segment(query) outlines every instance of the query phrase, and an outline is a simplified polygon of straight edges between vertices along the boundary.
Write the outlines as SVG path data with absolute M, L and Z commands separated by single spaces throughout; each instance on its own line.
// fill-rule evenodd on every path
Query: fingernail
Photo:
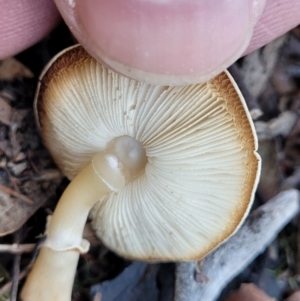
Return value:
M 253 31 L 254 20 L 262 10 L 262 5 L 255 0 L 255 6 L 252 0 L 211 1 L 203 0 L 129 0 L 125 1 L 113 0 L 77 0 L 75 8 L 80 27 L 82 31 L 80 40 L 91 54 L 104 63 L 124 75 L 140 80 L 156 84 L 189 84 L 207 80 L 222 71 L 237 59 L 244 51 L 248 45 Z

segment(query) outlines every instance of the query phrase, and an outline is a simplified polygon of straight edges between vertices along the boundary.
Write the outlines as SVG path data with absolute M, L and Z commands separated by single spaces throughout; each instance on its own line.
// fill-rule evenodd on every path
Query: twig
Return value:
M 17 300 L 18 286 L 19 282 L 20 266 L 21 258 L 21 254 L 16 254 L 14 258 L 13 266 L 12 279 L 12 284 L 10 296 L 10 301 L 15 301 Z M 20 243 L 21 239 L 22 228 L 21 227 L 14 235 L 14 243 L 18 245 Z
M 300 219 L 298 219 L 297 224 L 297 245 L 296 262 L 296 272 L 299 276 L 300 272 Z
M 18 198 L 23 201 L 29 205 L 34 205 L 33 199 L 32 201 L 29 197 L 28 197 L 16 191 L 15 190 L 0 184 L 0 190 L 1 190 L 6 193 L 17 198 Z
M 12 285 L 12 281 L 11 281 L 7 283 L 0 289 L 0 296 L 6 293 L 11 289 Z M 25 277 L 26 277 L 31 267 L 32 266 L 28 266 L 20 273 L 19 273 L 18 277 L 18 281 L 20 281 Z
M 39 174 L 40 172 L 39 170 L 31 158 L 31 153 L 32 153 L 29 149 L 27 153 L 27 158 L 31 167 L 36 174 Z
M 278 38 L 267 45 L 263 49 L 259 49 L 253 52 L 246 56 L 243 60 L 242 67 L 242 71 L 244 82 L 248 89 L 251 94 L 255 97 L 259 97 L 265 88 L 279 58 L 281 50 L 285 42 L 289 36 L 289 33 Z
M 59 179 L 63 177 L 60 171 L 56 169 L 50 169 L 46 170 L 39 172 L 39 174 L 32 177 L 33 180 L 36 181 L 49 181 Z
M 13 274 L 11 292 L 10 297 L 10 301 L 16 301 L 17 299 L 18 288 L 20 272 L 20 268 L 21 256 L 22 255 L 19 254 L 15 255 L 13 266 Z
M 16 254 L 29 253 L 33 251 L 35 247 L 35 244 L 0 244 L 0 253 L 7 253 Z
M 7 158 L 5 157 L 1 159 L 1 166 L 5 171 L 9 179 L 10 183 L 12 183 L 14 190 L 19 192 L 19 189 L 15 179 L 11 174 L 8 168 L 7 167 Z
M 194 262 L 177 264 L 176 276 L 175 301 L 211 301 L 216 300 L 225 285 L 249 265 L 272 241 L 283 227 L 300 211 L 299 198 L 299 192 L 296 190 L 289 190 L 280 193 L 270 201 L 253 212 L 248 218 L 245 223 L 236 234 L 232 236 L 229 240 L 205 258 L 201 270 L 210 281 L 204 282 L 195 282 L 196 263 Z

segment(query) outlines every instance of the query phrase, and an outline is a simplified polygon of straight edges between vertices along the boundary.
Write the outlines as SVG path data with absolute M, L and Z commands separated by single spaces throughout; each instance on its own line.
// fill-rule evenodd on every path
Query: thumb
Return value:
M 59 14 L 53 0 L 39 0 L 38 2 L 35 0 L 25 0 L 21 1 L 17 0 L 0 0 L 0 60 L 11 56 L 27 48 L 40 40 L 53 29 L 60 19 Z
M 133 78 L 157 84 L 189 84 L 209 79 L 227 67 L 242 55 L 251 40 L 254 25 L 265 4 L 265 0 L 147 0 L 56 0 L 57 4 L 63 16 L 76 37 L 91 54 L 98 60 L 119 72 Z

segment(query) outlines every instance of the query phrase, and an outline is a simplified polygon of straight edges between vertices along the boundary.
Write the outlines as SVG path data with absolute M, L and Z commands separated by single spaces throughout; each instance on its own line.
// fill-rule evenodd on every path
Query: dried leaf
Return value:
M 17 176 L 21 175 L 23 171 L 27 168 L 27 162 L 23 162 L 17 163 L 9 162 L 7 165 L 14 175 Z
M 9 141 L 7 140 L 1 140 L 0 143 L 0 149 L 7 157 L 11 157 L 12 155 L 12 148 Z
M 277 92 L 284 95 L 293 93 L 297 90 L 297 86 L 296 82 L 292 81 L 287 73 L 286 66 L 282 63 L 281 66 L 277 67 L 274 72 L 271 79 L 273 86 Z
M 257 97 L 260 95 L 266 86 L 274 68 L 280 54 L 281 49 L 285 42 L 288 37 L 288 33 L 278 38 L 263 48 L 263 50 L 260 49 L 253 52 L 244 58 L 242 67 L 242 71 L 244 75 L 244 80 L 245 84 L 252 96 Z
M 18 129 L 21 127 L 22 121 L 30 111 L 31 110 L 25 109 L 22 109 L 18 110 L 14 110 L 12 113 L 10 127 L 10 142 L 12 151 L 12 155 L 15 157 L 16 156 L 20 153 L 22 149 L 22 145 L 25 139 L 26 139 L 23 133 L 18 132 Z
M 280 135 L 284 137 L 288 136 L 295 125 L 297 121 L 298 117 L 298 113 L 291 111 L 286 111 L 282 113 L 277 117 L 269 121 L 269 127 L 271 131 L 273 137 L 279 136 Z
M 17 109 L 19 110 L 15 110 L 12 112 L 11 123 L 13 123 L 16 128 L 18 128 L 20 127 L 23 120 L 26 116 L 27 114 L 31 112 L 31 110 L 27 109 Z
M 34 201 L 34 204 L 30 205 L 19 199 L 14 197 L 12 197 L 0 190 L 0 237 L 12 233 L 21 227 L 35 212 L 39 208 L 52 196 L 56 195 L 56 188 L 59 182 L 60 184 L 60 179 L 49 183 L 48 189 L 44 191 L 42 187 L 43 182 L 38 183 L 31 181 L 24 183 L 22 187 L 23 193 Z M 44 228 L 40 230 L 43 232 Z
M 267 295 L 260 289 L 255 285 L 253 284 L 242 284 L 239 290 L 228 298 L 227 297 L 226 301 L 275 301 L 275 299 L 270 297 Z
M 0 122 L 1 122 L 6 125 L 9 125 L 10 123 L 12 109 L 10 105 L 2 98 L 0 96 Z
M 33 206 L 28 205 L 21 201 L 19 201 L 15 198 L 11 197 L 7 194 L 1 191 L 0 192 L 0 236 L 3 236 L 13 232 L 22 226 L 28 217 L 28 211 L 31 211 Z
M 34 76 L 32 72 L 26 67 L 14 58 L 8 58 L 0 63 L 0 80 L 8 80 L 8 81 L 16 79 L 25 78 L 31 78 Z

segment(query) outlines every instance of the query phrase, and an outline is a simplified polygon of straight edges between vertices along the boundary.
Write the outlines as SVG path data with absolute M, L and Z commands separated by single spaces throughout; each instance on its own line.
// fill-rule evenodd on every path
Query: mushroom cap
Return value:
M 37 120 L 45 143 L 56 163 L 66 176 L 71 179 L 92 160 L 93 156 L 106 148 L 107 144 L 116 137 L 131 136 L 141 143 L 145 150 L 148 161 L 142 174 L 127 184 L 124 189 L 111 193 L 98 201 L 90 213 L 96 233 L 105 245 L 119 254 L 130 259 L 153 261 L 197 260 L 203 257 L 232 235 L 243 221 L 248 212 L 252 202 L 260 171 L 260 159 L 257 153 L 257 141 L 253 125 L 244 100 L 231 76 L 225 71 L 207 83 L 187 86 L 155 86 L 133 80 L 113 72 L 95 60 L 80 46 L 75 46 L 60 54 L 48 65 L 42 76 L 36 99 Z

